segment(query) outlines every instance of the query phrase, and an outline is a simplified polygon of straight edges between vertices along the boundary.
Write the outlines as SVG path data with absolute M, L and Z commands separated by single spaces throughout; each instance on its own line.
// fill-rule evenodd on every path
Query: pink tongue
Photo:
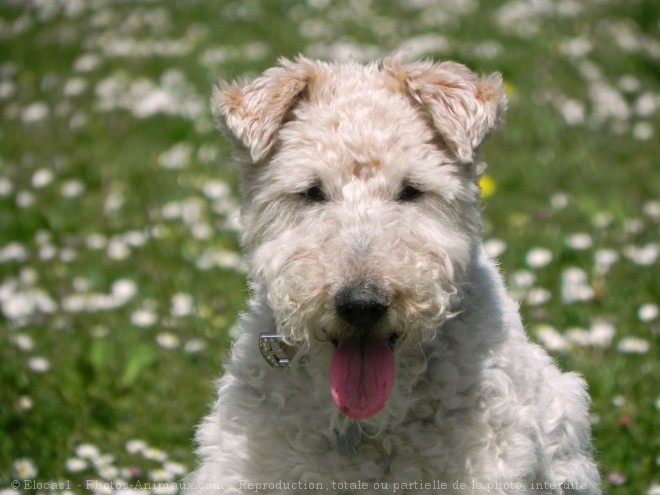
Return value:
M 355 419 L 367 419 L 382 410 L 389 398 L 393 388 L 395 376 L 395 367 L 393 351 L 387 342 L 371 338 L 361 339 L 351 338 L 341 342 L 335 351 L 331 361 L 329 377 L 331 393 L 336 404 L 344 414 Z

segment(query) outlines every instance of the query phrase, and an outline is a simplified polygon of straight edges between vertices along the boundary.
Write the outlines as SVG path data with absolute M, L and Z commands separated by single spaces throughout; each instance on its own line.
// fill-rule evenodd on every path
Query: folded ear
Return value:
M 410 95 L 428 114 L 433 125 L 447 145 L 462 163 L 471 163 L 475 157 L 475 151 L 489 133 L 502 119 L 506 105 L 506 98 L 503 91 L 501 74 L 497 73 L 484 77 L 480 77 L 461 64 L 450 62 L 435 64 L 431 62 L 404 64 L 397 57 L 384 62 L 384 70 L 392 77 L 396 87 Z
M 211 101 L 211 108 L 218 126 L 229 133 L 248 150 L 253 161 L 258 162 L 267 156 L 277 139 L 277 132 L 286 121 L 289 113 L 308 85 L 311 74 L 311 64 L 301 58 L 294 62 L 284 59 L 279 60 L 280 66 L 269 69 L 259 77 L 244 85 L 220 83 L 213 90 Z

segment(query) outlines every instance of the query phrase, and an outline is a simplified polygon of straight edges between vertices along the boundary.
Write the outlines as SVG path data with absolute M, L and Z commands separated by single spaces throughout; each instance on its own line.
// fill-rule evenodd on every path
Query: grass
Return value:
M 347 50 L 358 58 L 407 46 L 418 55 L 457 59 L 480 71 L 503 71 L 510 99 L 507 125 L 484 145 L 495 192 L 485 200 L 486 238 L 506 241 L 500 262 L 518 296 L 532 337 L 551 347 L 539 328 L 551 326 L 563 344 L 552 351 L 562 366 L 585 374 L 593 397 L 594 435 L 607 494 L 660 493 L 657 422 L 660 394 L 655 379 L 660 372 L 657 307 L 660 295 L 657 269 L 660 183 L 658 168 L 658 8 L 655 1 L 605 2 L 454 1 L 450 2 L 209 2 L 190 0 L 175 2 L 12 2 L 0 3 L 0 432 L 0 490 L 20 475 L 40 481 L 70 480 L 78 493 L 87 479 L 172 480 L 194 466 L 191 436 L 213 397 L 213 386 L 228 346 L 228 333 L 248 296 L 233 221 L 238 199 L 226 143 L 214 130 L 206 103 L 214 80 L 258 73 L 285 55 L 335 56 Z M 590 296 L 580 302 L 562 298 L 562 282 L 569 267 L 583 270 Z M 604 320 L 616 329 L 611 342 L 585 344 L 572 329 L 589 329 Z M 552 260 L 545 266 L 529 267 L 525 257 L 536 246 L 551 252 Z M 532 289 L 544 289 L 551 298 L 541 303 L 529 299 Z M 605 271 L 594 259 L 608 253 L 617 260 Z M 571 245 L 575 233 L 587 233 L 587 246 Z M 531 275 L 531 287 L 515 287 Z

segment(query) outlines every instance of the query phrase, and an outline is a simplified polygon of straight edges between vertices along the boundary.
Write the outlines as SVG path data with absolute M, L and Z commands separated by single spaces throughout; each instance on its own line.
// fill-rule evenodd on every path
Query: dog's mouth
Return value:
M 331 361 L 329 376 L 331 394 L 336 405 L 345 415 L 358 420 L 370 418 L 382 410 L 390 398 L 394 386 L 395 372 L 394 345 L 398 336 L 394 334 L 388 341 L 371 336 L 359 337 L 351 337 L 341 341 L 333 341 L 336 347 Z

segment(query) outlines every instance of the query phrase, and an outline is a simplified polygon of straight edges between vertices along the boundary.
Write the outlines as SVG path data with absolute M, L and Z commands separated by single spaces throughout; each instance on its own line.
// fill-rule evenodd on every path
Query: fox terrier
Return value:
M 586 384 L 577 374 L 560 372 L 546 352 L 526 338 L 516 304 L 506 294 L 502 278 L 482 248 L 479 179 L 485 168 L 478 150 L 485 137 L 501 122 L 506 102 L 499 73 L 480 77 L 459 63 L 406 62 L 397 56 L 372 64 L 318 62 L 304 58 L 285 60 L 248 83 L 217 85 L 211 107 L 219 127 L 235 140 L 243 194 L 241 222 L 252 296 L 247 313 L 242 316 L 212 411 L 196 431 L 200 466 L 187 480 L 189 492 L 239 494 L 259 491 L 271 494 L 437 492 L 472 494 L 600 494 L 599 474 L 593 461 Z

